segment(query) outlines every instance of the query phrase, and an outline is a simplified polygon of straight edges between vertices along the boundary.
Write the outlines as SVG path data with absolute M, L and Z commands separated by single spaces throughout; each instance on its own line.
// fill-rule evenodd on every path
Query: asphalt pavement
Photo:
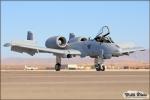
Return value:
M 62 71 L 58 72 L 52 71 L 1 71 L 1 99 L 54 99 L 123 99 L 123 93 L 129 90 L 131 90 L 142 91 L 149 94 L 149 72 L 147 71 L 107 71 L 103 72 L 89 71 Z

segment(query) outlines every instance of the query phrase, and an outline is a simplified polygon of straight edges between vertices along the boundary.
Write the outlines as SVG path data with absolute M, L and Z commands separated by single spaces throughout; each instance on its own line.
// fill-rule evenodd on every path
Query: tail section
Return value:
M 28 31 L 27 34 L 27 40 L 33 40 L 33 33 L 30 31 Z
M 68 43 L 72 42 L 70 41 L 73 40 L 75 38 L 75 34 L 74 33 L 70 33 L 69 35 L 69 39 Z
M 71 39 L 75 38 L 75 34 L 74 33 L 70 33 L 69 36 L 69 40 L 71 40 Z

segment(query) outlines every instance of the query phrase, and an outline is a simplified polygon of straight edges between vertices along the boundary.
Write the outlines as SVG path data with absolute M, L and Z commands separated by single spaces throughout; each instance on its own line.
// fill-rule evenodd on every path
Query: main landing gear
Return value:
M 98 56 L 99 57 L 96 57 L 94 62 L 96 70 L 97 71 L 105 71 L 105 65 L 103 63 L 103 58 L 102 58 Z M 61 67 L 61 57 L 57 56 L 56 57 L 56 62 L 55 69 L 56 71 L 60 71 Z
M 56 60 L 55 69 L 56 71 L 60 71 L 61 67 L 61 57 L 57 56 L 56 55 Z
M 99 57 L 96 57 L 94 62 L 95 64 L 96 71 L 105 71 L 105 65 L 103 63 L 103 58 L 102 58 L 98 56 Z

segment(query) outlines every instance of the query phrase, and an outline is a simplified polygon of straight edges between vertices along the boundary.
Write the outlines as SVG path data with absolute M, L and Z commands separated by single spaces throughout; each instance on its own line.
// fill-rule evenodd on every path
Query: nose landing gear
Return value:
M 105 71 L 105 65 L 103 64 L 97 64 L 95 65 L 96 71 Z
M 95 65 L 96 71 L 105 71 L 105 65 L 103 63 L 103 59 L 98 56 L 98 57 L 95 58 L 95 63 L 94 61 Z

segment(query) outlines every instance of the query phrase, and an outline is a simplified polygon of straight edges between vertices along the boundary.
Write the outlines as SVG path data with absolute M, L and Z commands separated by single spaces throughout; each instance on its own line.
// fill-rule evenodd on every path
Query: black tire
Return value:
M 57 63 L 55 66 L 55 70 L 58 71 L 60 71 L 61 65 L 62 64 Z
M 100 69 L 101 71 L 105 71 L 105 65 L 102 64 Z
M 96 71 L 101 71 L 100 64 L 96 64 L 95 67 Z

